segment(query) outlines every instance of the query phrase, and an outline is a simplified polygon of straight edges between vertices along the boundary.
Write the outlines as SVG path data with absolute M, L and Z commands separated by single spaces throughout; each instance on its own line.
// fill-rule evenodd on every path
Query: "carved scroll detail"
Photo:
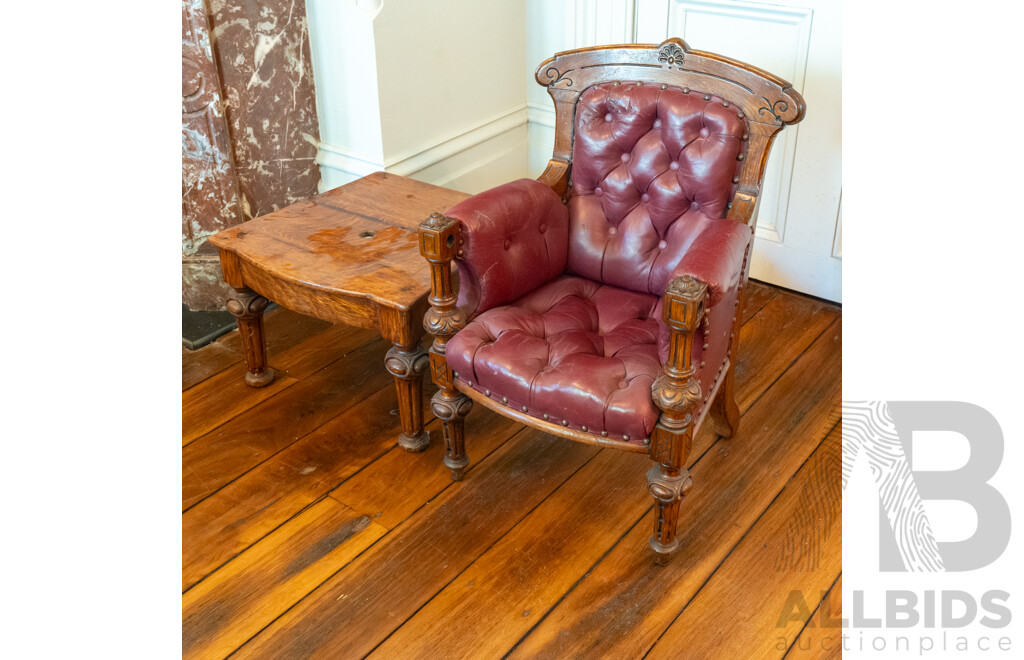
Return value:
M 782 113 L 788 112 L 789 106 L 787 101 L 783 99 L 778 100 L 773 103 L 767 98 L 763 96 L 761 98 L 763 99 L 766 105 L 759 108 L 758 111 L 759 116 L 763 116 L 766 112 L 774 117 L 777 122 L 782 123 Z
M 566 76 L 573 70 L 571 69 L 561 73 L 557 68 L 552 66 L 545 70 L 545 75 L 549 80 L 548 86 L 553 87 L 563 80 L 567 81 L 565 87 L 571 87 L 573 84 L 573 80 Z

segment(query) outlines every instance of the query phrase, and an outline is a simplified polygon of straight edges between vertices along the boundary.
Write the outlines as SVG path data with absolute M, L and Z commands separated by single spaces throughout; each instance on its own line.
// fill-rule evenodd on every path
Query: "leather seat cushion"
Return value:
M 659 322 L 654 315 L 660 299 L 654 295 L 627 290 L 571 275 L 563 275 L 509 304 L 483 312 L 447 343 L 446 358 L 457 378 L 498 401 L 507 398 L 508 405 L 533 416 L 578 429 L 600 436 L 603 430 L 612 439 L 641 443 L 649 437 L 660 415 L 651 398 L 651 386 L 662 370 L 658 355 Z

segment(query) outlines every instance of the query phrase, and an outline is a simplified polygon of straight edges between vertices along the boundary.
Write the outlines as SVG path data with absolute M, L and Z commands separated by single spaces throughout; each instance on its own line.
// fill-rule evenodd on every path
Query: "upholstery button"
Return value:
M 630 161 L 630 154 L 628 153 L 623 153 L 620 158 L 623 163 L 626 163 Z
M 700 136 L 705 138 L 709 136 L 710 135 L 710 131 L 706 128 L 701 128 L 699 132 Z
M 621 380 L 617 385 L 618 389 L 624 389 L 628 387 L 628 381 L 625 380 Z
M 504 243 L 504 248 L 505 250 L 509 250 L 511 245 L 511 241 L 510 240 L 506 240 Z
M 667 247 L 667 243 L 665 240 L 661 240 L 658 244 L 658 248 L 663 250 Z
M 692 201 L 690 206 L 691 210 L 699 210 L 700 206 L 698 202 L 694 201 Z
M 604 116 L 604 120 L 609 123 L 612 119 L 612 115 L 609 113 Z
M 596 187 L 594 191 L 595 195 L 596 195 L 600 196 L 603 192 L 601 188 L 600 187 Z
M 679 169 L 679 163 L 674 161 L 670 163 L 669 168 L 670 170 L 675 171 Z
M 614 227 L 610 227 L 609 229 L 609 233 L 610 235 L 614 235 L 617 233 L 617 229 Z
M 539 227 L 539 232 L 543 234 L 546 230 L 546 226 L 545 224 L 541 224 Z
M 653 124 L 654 129 L 655 128 L 660 128 L 662 124 L 662 122 L 660 119 L 656 119 Z
M 643 193 L 645 194 L 642 194 L 641 198 L 643 202 L 648 202 L 649 200 L 650 199 L 648 194 L 647 193 Z

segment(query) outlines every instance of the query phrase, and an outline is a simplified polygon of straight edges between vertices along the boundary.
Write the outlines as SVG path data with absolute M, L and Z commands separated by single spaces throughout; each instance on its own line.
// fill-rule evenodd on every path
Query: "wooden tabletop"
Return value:
M 245 270 L 257 270 L 270 277 L 324 296 L 364 299 L 398 310 L 408 310 L 419 304 L 430 290 L 430 269 L 418 251 L 417 226 L 433 211 L 443 212 L 470 195 L 392 174 L 378 172 L 307 200 L 296 203 L 210 237 L 210 242 L 219 248 L 237 255 Z

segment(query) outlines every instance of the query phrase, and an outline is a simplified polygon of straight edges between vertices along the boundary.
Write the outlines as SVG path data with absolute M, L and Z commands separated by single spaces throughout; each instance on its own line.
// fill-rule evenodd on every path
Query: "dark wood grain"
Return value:
M 366 466 L 393 447 L 399 426 L 398 417 L 389 413 L 396 405 L 393 389 L 385 385 L 358 405 L 335 417 L 273 457 L 257 466 L 184 513 L 182 523 L 183 542 L 182 555 L 183 588 L 188 588 L 236 555 L 244 551 L 311 503 L 326 496 L 329 490 Z
M 355 509 L 373 516 L 376 523 L 390 529 L 396 526 L 432 498 L 451 485 L 450 473 L 440 458 L 444 455 L 444 443 L 440 441 L 440 424 L 435 420 L 430 426 L 431 433 L 438 441 L 433 442 L 426 452 L 410 455 L 398 446 L 330 492 L 330 496 Z M 484 413 L 467 420 L 467 432 L 479 433 L 478 442 L 469 448 L 469 454 L 476 461 L 480 461 L 521 430 L 522 426 L 500 415 Z
M 590 445 L 565 442 L 530 429 L 502 446 L 472 471 L 473 478 L 449 488 L 420 510 L 396 531 L 388 535 L 240 649 L 235 657 L 360 657 L 372 649 L 557 487 L 599 451 Z M 380 590 L 383 584 L 389 584 L 386 594 Z
M 618 540 L 622 533 L 651 507 L 650 496 L 638 478 L 650 463 L 646 456 L 604 448 L 594 460 L 590 461 L 537 508 L 409 619 L 374 652 L 373 658 L 474 657 L 500 657 Z
M 305 377 L 341 358 L 349 352 L 370 342 L 375 336 L 372 331 L 338 325 L 331 326 L 319 333 L 310 342 L 304 342 L 273 356 L 270 363 L 277 377 L 268 386 L 260 388 L 249 387 L 244 381 L 245 365 L 237 363 L 184 392 L 182 398 L 183 420 L 182 438 L 184 446 L 271 397 Z
M 390 383 L 392 377 L 381 367 L 387 346 L 382 340 L 377 340 L 358 348 L 331 363 L 313 375 L 298 382 L 292 396 L 285 398 L 272 398 L 249 409 L 183 448 L 183 509 L 188 508 L 265 460 Z
M 183 617 L 183 656 L 187 658 L 224 658 L 275 618 L 283 608 L 296 602 L 387 532 L 370 519 L 327 497 L 290 520 L 256 547 L 238 557 L 222 570 L 184 594 L 182 601 Z

